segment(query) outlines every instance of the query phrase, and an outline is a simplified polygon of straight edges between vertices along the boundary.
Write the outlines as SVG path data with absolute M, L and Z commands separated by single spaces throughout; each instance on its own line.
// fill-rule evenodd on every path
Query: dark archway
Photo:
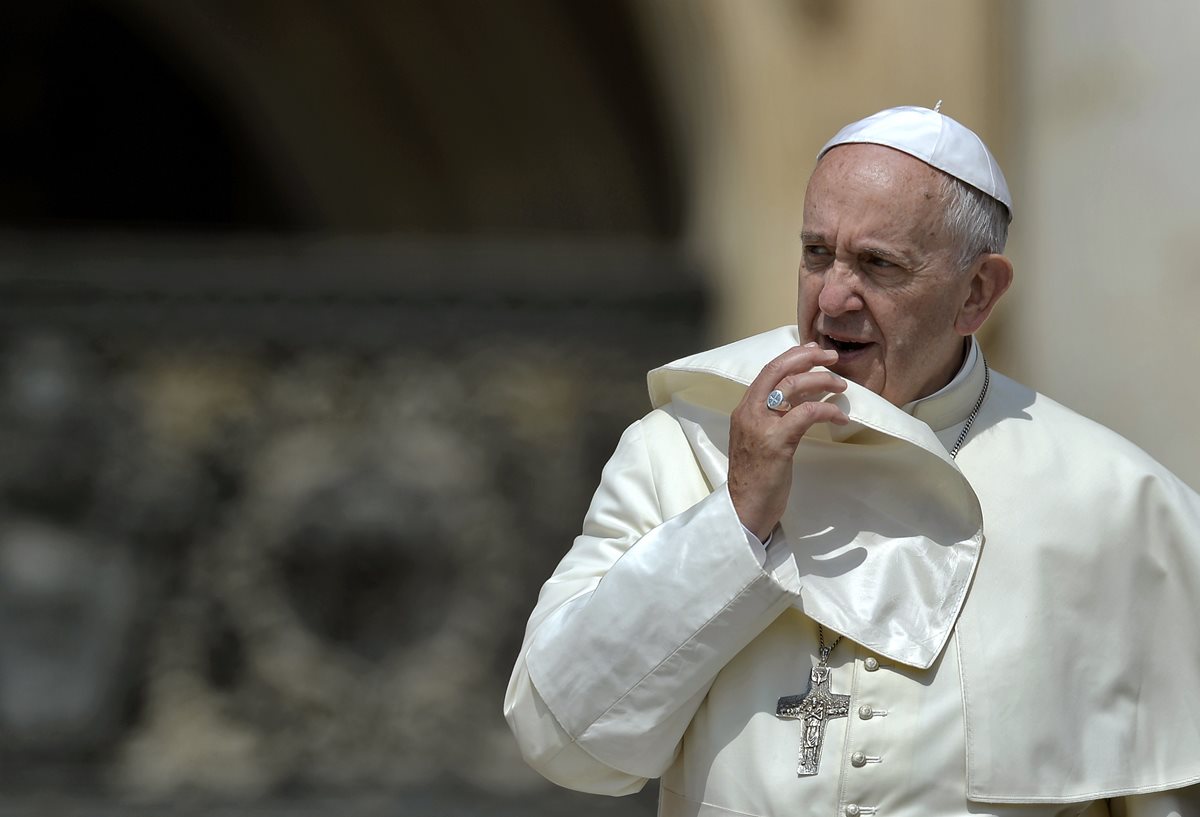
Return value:
M 286 201 L 265 179 L 249 142 L 226 121 L 163 42 L 153 40 L 121 17 L 86 0 L 50 0 L 40 3 L 6 4 L 0 12 L 0 75 L 5 103 L 1 110 L 5 161 L 0 166 L 0 223 L 10 228 L 104 229 L 123 228 L 276 229 L 292 224 Z
M 590 233 L 673 237 L 679 232 L 682 208 L 677 169 L 632 15 L 626 3 L 562 3 L 546 0 L 501 4 L 465 0 L 395 3 L 352 0 L 334 5 L 266 0 L 248 4 L 131 0 L 53 0 L 7 8 L 0 15 L 9 156 L 0 193 L 0 218 L 10 227 L 156 228 L 468 234 Z

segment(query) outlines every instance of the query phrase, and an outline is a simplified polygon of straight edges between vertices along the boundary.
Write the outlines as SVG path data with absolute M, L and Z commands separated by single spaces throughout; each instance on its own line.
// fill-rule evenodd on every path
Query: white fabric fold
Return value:
M 787 552 L 803 586 L 797 604 L 811 618 L 882 655 L 912 666 L 928 668 L 943 649 L 965 598 L 982 544 L 982 514 L 976 496 L 929 425 L 851 382 L 845 393 L 832 398 L 852 420 L 847 427 L 815 426 L 797 451 L 792 491 L 774 548 Z M 769 342 L 747 357 L 740 348 L 726 360 L 713 353 L 681 360 L 650 374 L 652 395 L 658 382 L 670 380 L 670 404 L 709 482 L 724 481 L 728 466 L 729 412 L 743 390 L 729 386 L 749 382 L 770 358 L 799 342 L 793 326 L 770 334 Z

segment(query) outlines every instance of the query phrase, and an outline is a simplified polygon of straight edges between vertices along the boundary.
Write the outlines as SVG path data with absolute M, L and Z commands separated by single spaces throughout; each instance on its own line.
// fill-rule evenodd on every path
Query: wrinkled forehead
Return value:
M 903 152 L 875 144 L 844 144 L 830 149 L 817 163 L 806 190 L 804 214 L 805 230 L 824 229 L 849 223 L 906 236 L 914 231 L 941 231 L 945 206 L 944 186 L 946 174 Z
M 809 184 L 810 189 L 816 180 L 831 176 L 842 183 L 854 181 L 892 189 L 897 194 L 909 189 L 940 194 L 948 176 L 942 171 L 904 152 L 883 145 L 850 143 L 831 148 L 820 159 L 814 169 Z

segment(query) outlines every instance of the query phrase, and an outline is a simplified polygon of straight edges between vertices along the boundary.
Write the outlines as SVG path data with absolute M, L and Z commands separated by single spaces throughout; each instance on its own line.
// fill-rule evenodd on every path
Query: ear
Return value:
M 955 321 L 955 331 L 964 336 L 975 333 L 983 324 L 1000 298 L 1012 283 L 1014 271 L 1012 263 L 1006 256 L 995 253 L 988 253 L 978 257 L 966 273 L 969 278 L 969 288 L 966 299 L 960 308 Z

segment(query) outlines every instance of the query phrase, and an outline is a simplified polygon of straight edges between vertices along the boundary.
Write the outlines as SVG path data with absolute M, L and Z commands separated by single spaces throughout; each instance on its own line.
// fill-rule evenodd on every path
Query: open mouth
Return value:
M 822 335 L 826 348 L 831 348 L 843 353 L 858 351 L 867 347 L 871 343 L 841 339 L 828 335 Z

